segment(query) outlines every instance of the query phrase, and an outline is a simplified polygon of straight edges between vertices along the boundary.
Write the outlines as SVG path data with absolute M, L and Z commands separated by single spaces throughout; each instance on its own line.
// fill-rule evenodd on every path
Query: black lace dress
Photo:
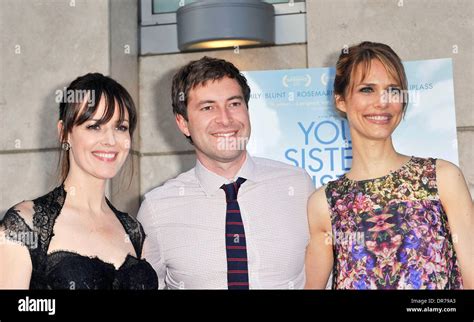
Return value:
M 130 239 L 138 258 L 128 255 L 124 263 L 117 269 L 113 264 L 107 263 L 96 257 L 91 257 L 80 255 L 71 251 L 55 251 L 48 254 L 49 244 L 54 234 L 53 229 L 56 220 L 62 209 L 66 195 L 64 187 L 60 186 L 44 196 L 34 200 L 33 226 L 29 226 L 14 207 L 8 210 L 0 223 L 5 232 L 6 238 L 26 246 L 30 253 L 32 265 L 32 274 L 30 284 L 30 289 L 158 289 L 157 275 L 151 265 L 141 257 L 142 249 L 145 236 L 143 228 L 137 220 L 125 213 L 121 212 L 114 208 L 108 200 L 106 201 L 123 226 Z

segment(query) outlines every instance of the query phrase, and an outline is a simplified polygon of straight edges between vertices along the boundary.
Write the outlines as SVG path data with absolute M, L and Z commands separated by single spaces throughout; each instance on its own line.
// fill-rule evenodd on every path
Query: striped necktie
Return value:
M 236 182 L 222 185 L 221 188 L 225 191 L 227 204 L 226 215 L 226 244 L 227 266 L 227 271 L 228 289 L 249 289 L 248 267 L 246 241 L 245 232 L 243 223 L 237 198 L 238 191 L 242 183 L 246 181 L 246 179 L 239 177 Z

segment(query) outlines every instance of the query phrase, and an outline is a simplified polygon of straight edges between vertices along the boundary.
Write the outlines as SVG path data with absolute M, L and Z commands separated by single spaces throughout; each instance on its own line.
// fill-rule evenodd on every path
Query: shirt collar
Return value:
M 250 181 L 257 181 L 257 175 L 255 167 L 255 163 L 253 159 L 247 151 L 246 155 L 246 159 L 244 163 L 232 181 L 209 170 L 198 160 L 196 160 L 195 173 L 198 180 L 202 188 L 208 196 L 214 195 L 220 188 L 223 184 L 227 184 L 234 181 L 239 177 L 245 178 Z

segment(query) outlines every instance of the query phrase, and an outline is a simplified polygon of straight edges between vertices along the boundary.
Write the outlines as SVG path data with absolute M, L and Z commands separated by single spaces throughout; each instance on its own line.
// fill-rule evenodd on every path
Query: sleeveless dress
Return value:
M 399 169 L 379 178 L 359 181 L 348 179 L 345 175 L 327 185 L 325 191 L 330 210 L 333 238 L 334 265 L 333 270 L 333 289 L 462 289 L 462 281 L 447 217 L 439 198 L 436 177 L 436 160 L 413 157 Z
M 33 200 L 33 227 L 29 226 L 14 207 L 9 209 L 0 223 L 5 232 L 7 239 L 22 244 L 28 248 L 32 264 L 32 274 L 30 282 L 30 289 L 158 289 L 158 281 L 156 273 L 150 264 L 141 258 L 142 249 L 145 236 L 142 226 L 138 221 L 127 214 L 116 210 L 107 199 L 108 204 L 123 226 L 133 246 L 138 258 L 131 255 L 127 256 L 124 263 L 117 269 L 112 263 L 107 263 L 96 257 L 83 256 L 71 251 L 54 251 L 48 255 L 49 244 L 54 235 L 53 230 L 55 222 L 61 211 L 66 197 L 66 193 L 62 185 L 44 196 Z

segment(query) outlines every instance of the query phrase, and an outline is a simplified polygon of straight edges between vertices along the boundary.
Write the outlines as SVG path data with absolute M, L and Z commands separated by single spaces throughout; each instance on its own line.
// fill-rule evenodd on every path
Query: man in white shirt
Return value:
M 138 220 L 143 224 L 147 237 L 143 254 L 159 275 L 159 288 L 183 289 L 302 289 L 305 281 L 304 268 L 305 251 L 309 240 L 309 234 L 306 211 L 307 200 L 314 189 L 311 179 L 303 169 L 268 159 L 252 157 L 245 151 L 251 130 L 247 105 L 250 97 L 250 89 L 245 78 L 232 63 L 220 59 L 204 57 L 182 67 L 173 77 L 172 94 L 173 109 L 178 127 L 194 146 L 197 158 L 195 167 L 147 193 L 138 214 Z

